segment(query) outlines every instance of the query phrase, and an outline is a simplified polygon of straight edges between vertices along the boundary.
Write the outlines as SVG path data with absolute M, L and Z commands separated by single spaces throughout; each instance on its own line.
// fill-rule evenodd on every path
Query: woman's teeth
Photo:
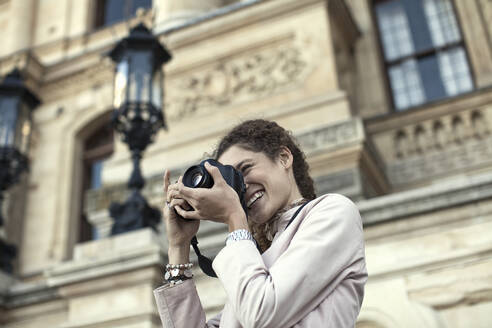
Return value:
M 259 191 L 252 195 L 252 196 L 247 203 L 247 207 L 250 208 L 255 201 L 260 198 L 264 195 L 264 193 L 263 191 Z

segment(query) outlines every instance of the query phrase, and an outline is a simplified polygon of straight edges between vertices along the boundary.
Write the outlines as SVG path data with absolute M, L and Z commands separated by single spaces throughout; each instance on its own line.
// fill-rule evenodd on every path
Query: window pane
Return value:
M 458 26 L 450 0 L 423 0 L 424 9 L 427 19 L 434 47 L 435 46 L 442 46 L 453 42 L 460 41 L 461 38 Z
M 425 101 L 425 97 L 419 72 L 417 63 L 415 59 L 409 59 L 411 60 L 406 60 L 400 64 L 392 66 L 389 69 L 390 82 L 395 103 L 397 110 L 402 110 L 412 106 L 419 105 Z
M 127 19 L 135 15 L 138 8 L 142 8 L 147 9 L 152 7 L 152 0 L 99 0 L 101 13 L 97 20 L 97 25 L 100 26 L 110 25 Z
M 91 182 L 90 189 L 99 189 L 102 185 L 102 176 L 103 164 L 104 160 L 100 160 L 94 162 L 91 167 Z
M 400 2 L 396 0 L 376 4 L 376 13 L 385 56 L 387 60 L 392 60 L 413 53 L 414 49 L 409 26 L 404 10 Z
M 152 0 L 133 0 L 132 3 L 132 13 L 133 15 L 137 13 L 136 12 L 138 8 L 142 8 L 147 9 L 152 7 Z
M 104 18 L 103 25 L 109 25 L 125 19 L 125 5 L 126 1 L 116 0 L 105 0 L 104 13 Z
M 438 54 L 439 69 L 441 78 L 443 82 L 446 93 L 449 97 L 455 95 L 472 90 L 473 86 L 469 69 L 463 47 L 456 47 L 446 51 L 442 52 Z
M 418 59 L 418 64 L 420 76 L 424 87 L 426 101 L 431 101 L 445 98 L 446 94 L 440 74 L 438 60 L 435 54 Z
M 433 48 L 432 42 L 429 29 L 427 24 L 427 20 L 423 7 L 422 0 L 400 0 L 404 9 L 407 18 L 409 22 L 409 26 L 415 52 L 419 52 L 428 50 Z

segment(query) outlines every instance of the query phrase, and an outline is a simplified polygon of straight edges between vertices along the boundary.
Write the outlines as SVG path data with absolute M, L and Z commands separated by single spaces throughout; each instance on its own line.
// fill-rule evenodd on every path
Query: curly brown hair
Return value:
M 309 167 L 305 155 L 301 150 L 291 132 L 284 129 L 275 122 L 259 119 L 246 121 L 234 127 L 227 135 L 222 138 L 215 151 L 213 156 L 216 160 L 226 151 L 232 146 L 236 145 L 242 148 L 255 152 L 261 152 L 274 161 L 280 152 L 282 147 L 287 147 L 293 155 L 293 172 L 296 183 L 303 198 L 310 200 L 316 198 L 315 190 L 313 181 L 309 174 Z M 263 251 L 270 246 L 270 242 L 266 239 L 265 232 L 265 226 L 257 225 L 250 221 L 249 224 L 257 241 Z

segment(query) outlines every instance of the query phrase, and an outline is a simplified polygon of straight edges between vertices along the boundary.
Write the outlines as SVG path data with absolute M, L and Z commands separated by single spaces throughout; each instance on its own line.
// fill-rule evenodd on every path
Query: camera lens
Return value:
M 198 186 L 199 186 L 203 178 L 203 174 L 200 172 L 198 172 L 193 175 L 191 180 L 192 184 L 192 186 L 196 188 Z
M 213 184 L 213 180 L 204 167 L 200 165 L 196 165 L 187 169 L 183 176 L 183 184 L 188 187 L 193 188 L 211 188 Z

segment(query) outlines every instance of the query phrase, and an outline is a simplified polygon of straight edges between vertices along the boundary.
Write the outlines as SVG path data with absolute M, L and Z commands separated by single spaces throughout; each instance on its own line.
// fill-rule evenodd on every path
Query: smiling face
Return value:
M 257 223 L 264 223 L 274 216 L 277 211 L 285 207 L 292 202 L 302 197 L 300 193 L 294 178 L 292 168 L 292 155 L 287 148 L 283 148 L 278 156 L 273 160 L 261 152 L 255 152 L 248 150 L 236 145 L 227 149 L 218 159 L 223 165 L 232 165 L 243 174 L 247 189 L 245 198 L 248 208 L 248 218 Z

